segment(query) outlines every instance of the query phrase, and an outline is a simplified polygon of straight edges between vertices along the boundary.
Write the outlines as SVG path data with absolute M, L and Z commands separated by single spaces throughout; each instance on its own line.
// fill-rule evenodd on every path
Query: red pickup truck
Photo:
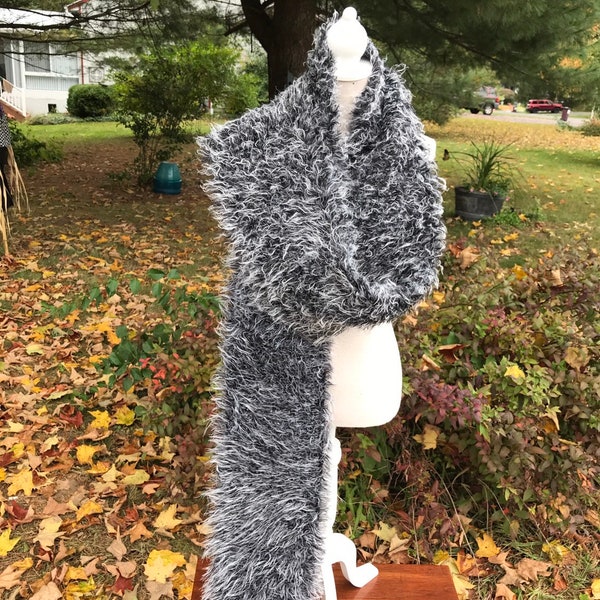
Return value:
M 558 102 L 554 102 L 550 100 L 546 99 L 530 99 L 526 106 L 526 111 L 531 113 L 542 112 L 548 112 L 557 113 L 563 109 L 563 104 Z

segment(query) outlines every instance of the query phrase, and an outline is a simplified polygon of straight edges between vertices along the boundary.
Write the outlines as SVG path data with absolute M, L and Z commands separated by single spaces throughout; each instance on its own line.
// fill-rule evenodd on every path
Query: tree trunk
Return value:
M 266 51 L 268 61 L 269 93 L 270 99 L 284 89 L 290 82 L 304 71 L 306 56 L 312 45 L 313 34 L 316 26 L 316 15 L 317 11 L 316 0 L 275 0 L 272 17 L 267 13 L 260 0 L 242 0 L 242 6 L 248 24 L 252 32 Z

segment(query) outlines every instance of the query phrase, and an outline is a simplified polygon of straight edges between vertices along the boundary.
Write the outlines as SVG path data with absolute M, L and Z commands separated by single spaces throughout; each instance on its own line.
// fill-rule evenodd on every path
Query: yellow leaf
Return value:
M 106 482 L 112 482 L 116 481 L 121 473 L 117 470 L 115 465 L 113 464 L 108 471 L 107 471 L 102 475 L 102 479 Z
M 19 542 L 20 538 L 10 538 L 11 529 L 7 528 L 0 535 L 0 557 L 6 556 L 13 548 Z
M 107 473 L 111 467 L 111 463 L 104 461 L 98 461 L 97 463 L 93 464 L 91 468 L 87 470 L 87 473 L 94 475 L 101 475 Z
M 594 579 L 592 582 L 591 586 L 591 590 L 592 598 L 595 600 L 600 599 L 600 579 Z
M 457 596 L 459 600 L 468 600 L 470 596 L 469 591 L 474 588 L 474 584 L 471 583 L 466 576 L 462 575 L 455 560 L 449 556 L 441 560 L 446 553 L 439 552 L 435 554 L 438 556 L 438 561 L 435 561 L 435 564 L 447 566 L 451 573 L 453 582 Z
M 384 541 L 390 542 L 397 533 L 395 527 L 390 526 L 385 523 L 380 521 L 379 524 L 379 528 L 372 531 L 377 537 Z
M 42 346 L 39 344 L 35 343 L 31 343 L 27 345 L 25 349 L 27 354 L 30 355 L 39 354 L 37 355 L 44 354 L 44 350 Z
M 502 239 L 506 242 L 517 240 L 519 236 L 519 233 L 515 232 L 514 233 L 505 235 Z
M 8 427 L 8 431 L 12 433 L 18 433 L 22 432 L 25 427 L 24 423 L 20 423 L 12 421 L 8 421 L 7 423 Z
M 0 482 L 4 481 L 6 478 L 6 472 L 5 468 L 1 468 L 0 466 Z
M 84 501 L 77 511 L 76 520 L 78 522 L 85 517 L 90 515 L 97 514 L 101 514 L 103 511 L 103 507 L 96 502 L 89 499 Z
M 132 474 L 127 476 L 122 479 L 122 483 L 125 485 L 138 485 L 144 483 L 150 479 L 149 475 L 146 471 L 142 470 L 136 469 Z
M 106 355 L 93 355 L 88 358 L 89 363 L 93 364 L 93 365 L 101 363 L 106 357 Z
M 422 444 L 424 450 L 435 449 L 437 446 L 437 440 L 441 432 L 441 429 L 428 423 L 424 425 L 423 434 L 418 434 L 412 437 L 419 443 Z
M 94 454 L 100 450 L 98 447 L 84 444 L 77 447 L 76 453 L 78 462 L 83 465 L 84 464 L 93 465 L 93 458 Z
M 44 440 L 40 448 L 40 452 L 43 454 L 49 450 L 54 446 L 59 444 L 60 442 L 60 438 L 56 435 L 55 435 L 44 439 Z
M 87 581 L 72 581 L 66 586 L 64 600 L 79 600 L 82 598 L 90 597 L 89 594 L 95 591 L 96 587 L 95 582 L 91 576 Z
M 488 558 L 496 556 L 500 553 L 500 549 L 496 545 L 492 537 L 488 533 L 483 533 L 483 536 L 480 538 L 475 538 L 478 545 L 478 549 L 474 555 L 478 558 Z
M 96 410 L 94 411 L 90 411 L 90 414 L 95 418 L 92 422 L 89 427 L 99 429 L 109 429 L 110 425 L 110 417 L 107 411 Z
M 16 458 L 18 458 L 23 455 L 25 451 L 25 447 L 23 443 L 19 442 L 19 443 L 13 445 L 10 449 Z M 11 495 L 10 492 L 9 495 Z
M 115 415 L 117 424 L 122 425 L 128 426 L 132 425 L 135 420 L 135 415 L 134 411 L 127 407 L 121 407 L 116 411 Z
M 161 512 L 156 519 L 153 524 L 157 528 L 164 529 L 168 530 L 173 529 L 182 523 L 182 520 L 175 518 L 177 507 L 175 504 L 170 506 Z
M 191 599 L 193 591 L 194 585 L 194 581 L 186 576 L 185 571 L 179 571 L 173 576 L 172 581 L 174 589 L 178 592 L 177 597 L 181 599 Z
M 514 274 L 517 280 L 521 281 L 523 279 L 527 277 L 527 272 L 519 265 L 514 265 L 512 269 L 512 271 Z
M 572 554 L 571 550 L 563 545 L 557 540 L 547 543 L 542 546 L 542 551 L 547 554 L 551 562 L 557 565 L 561 565 L 566 558 Z
M 51 549 L 56 539 L 64 534 L 58 532 L 62 524 L 62 519 L 58 516 L 52 516 L 41 520 L 38 535 L 34 538 L 34 542 L 38 542 L 43 549 L 47 550 Z
M 65 575 L 64 579 L 65 583 L 74 580 L 87 580 L 88 577 L 83 567 L 77 567 L 69 566 Z
M 183 555 L 169 550 L 152 550 L 145 565 L 145 574 L 149 580 L 161 583 L 166 583 L 167 579 L 171 576 L 176 568 L 185 565 L 186 561 Z
M 23 468 L 11 478 L 11 482 L 8 488 L 8 495 L 11 496 L 15 495 L 21 489 L 26 496 L 30 496 L 34 487 L 33 480 L 33 472 L 28 468 Z
M 505 377 L 510 377 L 515 383 L 519 384 L 523 382 L 525 378 L 525 374 L 521 368 L 517 364 L 513 364 L 507 368 L 504 374 Z
M 22 583 L 23 579 L 22 578 L 23 573 L 33 566 L 33 559 L 30 557 L 27 558 L 8 565 L 0 574 L 0 590 L 6 589 L 7 590 Z
M 432 295 L 433 299 L 436 304 L 442 304 L 445 300 L 445 293 L 442 291 L 434 291 Z

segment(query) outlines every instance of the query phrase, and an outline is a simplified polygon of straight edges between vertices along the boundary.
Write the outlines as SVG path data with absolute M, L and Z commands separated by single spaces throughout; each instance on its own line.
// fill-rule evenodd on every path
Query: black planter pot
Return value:
M 460 217 L 467 220 L 475 221 L 492 217 L 502 209 L 505 200 L 505 196 L 485 192 L 473 191 L 465 187 L 455 187 L 455 214 Z

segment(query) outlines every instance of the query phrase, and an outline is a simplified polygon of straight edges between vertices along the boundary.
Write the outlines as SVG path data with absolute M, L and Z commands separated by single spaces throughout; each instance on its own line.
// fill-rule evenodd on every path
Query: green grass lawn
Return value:
M 571 239 L 574 227 L 584 227 L 590 240 L 597 248 L 600 244 L 600 141 L 594 137 L 585 137 L 576 130 L 563 131 L 551 125 L 531 124 L 492 121 L 484 122 L 467 119 L 456 119 L 444 127 L 430 126 L 426 130 L 438 143 L 438 163 L 441 176 L 447 180 L 449 189 L 445 194 L 446 214 L 451 215 L 453 211 L 453 186 L 460 184 L 460 165 L 454 160 L 442 161 L 443 150 L 447 148 L 451 154 L 466 150 L 472 140 L 476 143 L 489 139 L 512 145 L 515 169 L 518 174 L 508 207 L 518 212 L 529 213 L 535 210 L 541 210 L 539 222 L 551 224 L 558 239 L 565 241 Z M 538 232 L 532 228 L 530 238 L 523 243 L 531 243 L 534 248 L 539 246 Z

